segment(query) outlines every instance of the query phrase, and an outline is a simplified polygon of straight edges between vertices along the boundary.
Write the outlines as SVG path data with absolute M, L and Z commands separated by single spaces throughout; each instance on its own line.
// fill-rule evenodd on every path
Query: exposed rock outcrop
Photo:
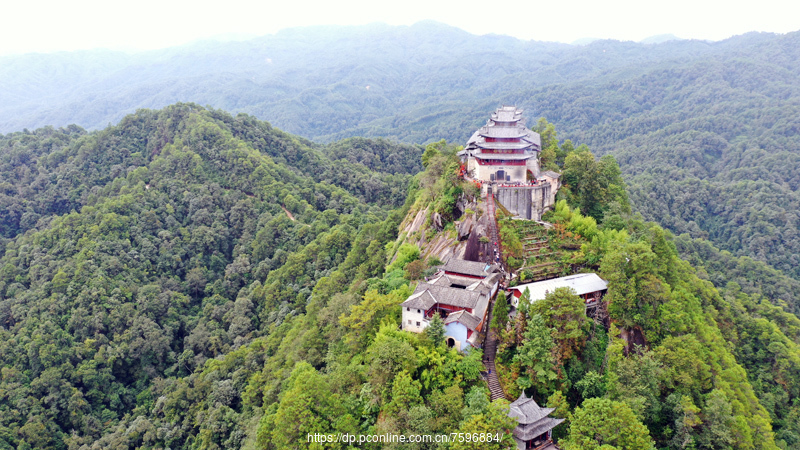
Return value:
M 445 262 L 452 258 L 472 260 L 480 260 L 486 250 L 484 243 L 480 242 L 480 238 L 486 234 L 486 220 L 483 204 L 474 201 L 470 201 L 462 197 L 456 203 L 457 214 L 461 219 L 454 222 L 455 232 L 445 230 L 442 216 L 428 208 L 410 212 L 401 224 L 398 240 L 416 245 L 421 249 L 423 260 L 433 256 Z

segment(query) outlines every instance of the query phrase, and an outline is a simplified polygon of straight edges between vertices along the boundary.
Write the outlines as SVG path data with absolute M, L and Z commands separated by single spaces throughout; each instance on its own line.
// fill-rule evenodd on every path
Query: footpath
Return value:
M 483 363 L 488 372 L 487 377 L 487 381 L 490 391 L 492 401 L 499 398 L 506 398 L 498 379 L 495 362 L 498 341 L 498 337 L 495 332 L 490 326 L 492 320 L 494 305 L 494 301 L 491 301 L 486 326 L 488 331 L 484 343 L 484 352 Z M 496 211 L 493 193 L 487 193 L 485 199 L 487 207 L 488 223 L 488 236 L 490 240 L 492 250 L 487 257 L 486 263 L 502 262 L 499 234 L 496 218 Z

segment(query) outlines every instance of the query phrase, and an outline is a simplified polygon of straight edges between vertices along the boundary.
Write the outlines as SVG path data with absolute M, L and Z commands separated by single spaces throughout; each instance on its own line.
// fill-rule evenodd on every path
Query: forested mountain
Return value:
M 0 138 L 0 172 L 2 176 L 2 243 L 0 261 L 0 448 L 72 448 L 97 441 L 125 417 L 137 417 L 136 408 L 150 411 L 160 389 L 205 366 L 208 359 L 229 355 L 312 304 L 312 291 L 320 280 L 345 267 L 348 278 L 366 277 L 383 272 L 383 245 L 397 233 L 389 213 L 404 203 L 411 173 L 419 171 L 421 148 L 360 139 L 338 142 L 325 149 L 284 133 L 246 115 L 237 116 L 180 103 L 160 111 L 143 110 L 102 131 L 89 134 L 77 127 L 13 133 Z M 312 340 L 303 359 L 317 366 L 321 360 L 320 343 Z
M 462 143 L 498 103 L 511 103 L 527 109 L 528 117 L 544 116 L 560 126 L 560 138 L 588 144 L 597 155 L 615 154 L 627 179 L 634 208 L 674 232 L 708 240 L 733 255 L 754 257 L 800 280 L 800 255 L 798 179 L 800 84 L 800 32 L 783 35 L 752 33 L 717 42 L 675 40 L 654 44 L 597 40 L 585 46 L 523 41 L 504 36 L 476 36 L 442 24 L 423 22 L 407 28 L 382 25 L 293 29 L 243 42 L 202 42 L 176 48 L 136 54 L 100 51 L 0 57 L 0 132 L 47 125 L 64 126 L 74 123 L 90 128 L 102 128 L 140 107 L 158 108 L 179 101 L 189 101 L 264 118 L 280 128 L 322 142 L 353 136 L 381 137 L 415 144 L 442 139 Z
M 800 278 L 800 239 L 797 232 L 800 216 L 800 79 L 800 32 L 780 37 L 744 36 L 737 39 L 743 47 L 675 67 L 665 65 L 646 74 L 619 81 L 609 81 L 592 87 L 573 84 L 543 93 L 542 114 L 576 131 L 565 133 L 588 144 L 600 154 L 610 153 L 616 156 L 626 176 L 633 203 L 638 211 L 675 232 L 709 240 L 738 256 L 747 255 L 766 262 L 796 278 Z
M 102 128 L 141 107 L 162 107 L 178 101 L 189 101 L 237 112 L 246 112 L 267 120 L 283 130 L 319 140 L 350 136 L 383 136 L 413 142 L 437 139 L 466 140 L 474 123 L 480 123 L 488 110 L 499 102 L 512 102 L 538 112 L 538 99 L 527 97 L 527 89 L 579 81 L 590 82 L 603 75 L 617 79 L 643 73 L 647 68 L 673 60 L 693 60 L 747 46 L 759 37 L 711 43 L 696 41 L 673 41 L 655 45 L 600 40 L 585 46 L 519 40 L 505 36 L 475 36 L 453 27 L 433 22 L 422 22 L 406 28 L 376 24 L 358 27 L 315 27 L 292 29 L 243 42 L 202 42 L 164 50 L 131 54 L 107 51 L 20 55 L 0 58 L 0 133 L 48 125 L 63 126 L 74 123 L 90 129 Z
M 785 311 L 800 312 L 800 118 L 800 35 L 747 34 L 720 42 L 672 41 L 656 44 L 598 41 L 582 47 L 490 36 L 478 37 L 437 23 L 406 27 L 311 28 L 291 30 L 245 42 L 203 43 L 148 53 L 84 52 L 0 58 L 0 131 L 0 191 L 0 448 L 294 448 L 305 433 L 507 431 L 501 405 L 489 404 L 479 379 L 480 353 L 463 356 L 443 348 L 436 334 L 413 336 L 396 331 L 397 306 L 430 263 L 394 238 L 405 211 L 426 201 L 443 209 L 465 191 L 452 182 L 452 145 L 435 158 L 439 172 L 422 174 L 420 143 L 442 139 L 461 144 L 499 103 L 513 103 L 549 120 L 536 125 L 561 165 L 577 143 L 586 143 L 597 156 L 614 155 L 624 175 L 634 215 L 612 206 L 597 211 L 567 171 L 570 205 L 599 220 L 600 225 L 563 206 L 551 220 L 585 245 L 570 264 L 607 276 L 612 320 L 628 336 L 640 333 L 646 345 L 638 350 L 613 331 L 560 329 L 546 310 L 525 313 L 499 359 L 512 369 L 511 386 L 524 384 L 577 425 L 567 444 L 580 447 L 587 414 L 628 405 L 653 442 L 665 448 L 800 448 L 800 321 Z M 553 379 L 537 381 L 524 359 L 536 349 L 525 342 L 535 341 L 551 350 Z M 181 100 L 249 114 L 234 115 L 188 103 L 124 115 L 142 107 L 159 108 Z M 677 238 L 636 216 L 637 212 L 677 234 Z M 567 297 L 549 300 L 560 308 L 571 303 Z M 304 137 L 289 135 L 256 117 Z
M 513 423 L 504 400 L 490 402 L 481 374 L 481 350 L 463 355 L 445 346 L 441 327 L 417 334 L 398 330 L 399 305 L 438 262 L 419 260 L 420 251 L 397 234 L 403 217 L 428 208 L 445 218 L 443 229 L 426 228 L 425 233 L 451 235 L 458 201 L 479 203 L 473 184 L 458 180 L 457 146 L 435 143 L 423 148 L 355 137 L 323 146 L 285 133 L 254 117 L 178 103 L 160 111 L 142 110 L 107 129 L 90 133 L 76 126 L 11 133 L 0 137 L 3 207 L 0 271 L 0 449 L 206 448 L 349 448 L 342 443 L 309 443 L 308 434 L 415 434 L 488 433 L 501 439 L 492 443 L 457 442 L 447 449 L 508 448 Z M 567 421 L 557 435 L 566 449 L 591 448 L 603 424 L 622 424 L 626 432 L 605 442 L 617 448 L 721 448 L 800 448 L 800 321 L 747 284 L 750 266 L 778 279 L 763 263 L 746 264 L 721 291 L 702 279 L 716 276 L 734 257 L 684 236 L 674 240 L 661 228 L 628 212 L 616 161 L 609 155 L 596 164 L 588 149 L 550 141 L 554 166 L 564 170 L 567 196 L 551 216 L 553 236 L 570 238 L 581 250 L 564 256 L 564 267 L 599 271 L 609 282 L 610 329 L 588 321 L 581 298 L 561 291 L 518 313 L 513 323 L 501 323 L 504 342 L 497 360 L 509 393 L 525 389 Z M 699 271 L 677 257 L 676 243 L 708 264 Z M 412 448 L 443 448 L 421 442 Z M 357 448 L 394 448 L 374 443 Z M 599 223 L 579 210 L 602 216 Z M 597 183 L 608 174 L 614 183 Z

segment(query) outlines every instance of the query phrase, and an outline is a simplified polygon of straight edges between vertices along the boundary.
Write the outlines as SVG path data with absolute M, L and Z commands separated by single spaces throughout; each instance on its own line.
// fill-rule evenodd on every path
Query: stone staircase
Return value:
M 494 301 L 492 300 L 486 324 L 487 333 L 484 343 L 484 356 L 483 361 L 484 365 L 487 370 L 487 381 L 491 396 L 492 401 L 499 398 L 506 398 L 499 382 L 495 365 L 495 359 L 498 342 L 498 338 L 495 333 L 489 326 L 491 322 L 493 314 Z M 499 235 L 496 218 L 496 208 L 493 195 L 489 192 L 486 199 L 487 205 L 487 214 L 489 215 L 488 226 L 488 236 L 491 240 L 491 244 L 492 248 L 497 250 L 499 256 L 501 256 L 501 249 Z M 489 255 L 491 262 L 494 262 L 494 255 Z
M 496 207 L 493 193 L 488 193 L 486 197 L 488 221 L 488 228 L 487 233 L 491 243 L 490 246 L 493 250 L 488 257 L 488 262 L 495 263 L 499 257 L 499 261 L 502 263 L 500 242 L 496 216 Z M 494 250 L 496 250 L 498 257 L 495 257 Z
M 494 332 L 490 330 L 489 334 L 486 339 L 484 349 L 484 365 L 488 372 L 487 381 L 491 396 L 491 400 L 493 401 L 499 398 L 505 398 L 505 395 L 499 382 L 495 365 L 495 358 L 497 347 L 497 338 Z

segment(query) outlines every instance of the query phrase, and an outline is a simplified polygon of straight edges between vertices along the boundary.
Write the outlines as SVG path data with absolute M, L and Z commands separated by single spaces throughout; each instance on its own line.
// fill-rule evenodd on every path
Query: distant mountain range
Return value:
M 596 154 L 613 153 L 619 160 L 637 210 L 675 232 L 708 239 L 736 256 L 751 255 L 800 279 L 800 193 L 800 138 L 800 34 L 749 33 L 722 41 L 675 40 L 673 36 L 656 36 L 641 43 L 598 40 L 582 46 L 526 41 L 499 35 L 476 36 L 440 23 L 424 22 L 411 26 L 312 27 L 285 30 L 274 35 L 241 41 L 199 42 L 180 47 L 135 54 L 107 51 L 37 54 L 0 58 L 0 132 L 76 123 L 89 129 L 101 129 L 139 108 L 158 108 L 181 101 L 253 115 L 283 130 L 323 143 L 353 136 L 382 137 L 408 143 L 424 143 L 444 138 L 462 144 L 498 104 L 514 104 L 525 109 L 530 126 L 541 115 L 557 126 L 560 138 L 588 144 Z
M 431 21 L 409 26 L 395 27 L 379 24 L 356 27 L 317 27 L 290 29 L 273 35 L 242 41 L 205 41 L 168 49 L 132 54 L 102 50 L 0 57 L 0 133 L 51 125 L 58 127 L 74 123 L 89 129 L 100 129 L 141 108 L 158 108 L 183 100 L 236 112 L 245 112 L 267 120 L 279 128 L 315 139 L 332 140 L 339 136 L 362 134 L 373 128 L 392 130 L 392 136 L 407 141 L 462 138 L 468 132 L 458 128 L 439 129 L 442 117 L 458 117 L 470 124 L 479 122 L 488 108 L 504 101 L 538 109 L 538 103 L 524 94 L 528 89 L 607 77 L 631 76 L 668 60 L 701 58 L 710 53 L 736 49 L 735 42 L 672 41 L 661 45 L 643 45 L 630 42 L 598 41 L 586 46 L 524 41 L 503 35 L 476 36 L 456 28 Z

